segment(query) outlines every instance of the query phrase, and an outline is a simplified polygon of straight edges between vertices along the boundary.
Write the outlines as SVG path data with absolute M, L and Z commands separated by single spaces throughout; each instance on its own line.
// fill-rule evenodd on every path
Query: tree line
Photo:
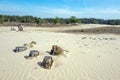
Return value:
M 43 18 L 31 16 L 17 16 L 11 15 L 13 16 L 7 15 L 0 15 L 0 24 L 4 24 L 5 22 L 9 23 L 13 22 L 20 23 L 34 23 L 39 25 L 44 24 L 75 24 L 79 23 L 88 24 L 101 24 L 116 25 L 120 25 L 120 19 L 114 19 L 106 20 L 102 19 L 90 18 L 77 18 L 74 16 L 69 17 L 71 18 L 61 18 L 57 17 L 53 18 Z

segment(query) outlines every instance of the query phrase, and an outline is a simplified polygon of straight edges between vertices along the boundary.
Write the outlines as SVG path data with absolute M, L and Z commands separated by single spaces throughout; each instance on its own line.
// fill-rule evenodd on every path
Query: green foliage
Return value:
M 57 16 L 54 20 L 54 22 L 55 24 L 60 23 L 60 20 Z
M 84 32 L 83 28 L 81 31 L 82 32 Z
M 40 21 L 41 25 L 42 23 L 46 23 L 48 22 L 44 19 L 41 19 Z
M 109 20 L 100 19 L 92 18 L 77 18 L 74 16 L 69 17 L 71 18 L 57 18 L 59 17 L 53 18 L 44 18 L 29 16 L 14 16 L 4 15 L 0 15 L 0 24 L 3 24 L 5 22 L 10 22 L 25 23 L 30 23 L 43 24 L 47 23 L 51 24 L 55 23 L 54 24 L 60 23 L 61 24 L 72 24 L 70 23 L 74 24 L 78 23 L 91 24 L 101 24 L 116 25 L 120 25 L 120 19 L 113 20 L 115 19 Z
M 4 16 L 2 15 L 0 15 L 0 23 L 3 24 L 4 20 Z
M 74 16 L 71 16 L 70 21 L 72 23 L 78 23 L 78 19 Z

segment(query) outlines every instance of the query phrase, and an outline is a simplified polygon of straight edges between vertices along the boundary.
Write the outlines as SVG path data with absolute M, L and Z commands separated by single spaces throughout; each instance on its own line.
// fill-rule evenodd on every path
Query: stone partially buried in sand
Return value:
M 29 56 L 25 56 L 26 59 L 33 59 L 31 58 L 35 57 L 39 56 L 39 51 L 35 50 L 31 50 L 29 54 Z
M 57 45 L 53 45 L 50 53 L 52 55 L 59 55 L 64 54 L 64 50 L 60 47 Z
M 39 51 L 35 50 L 31 50 L 29 54 L 29 57 L 35 57 L 39 56 Z
M 50 56 L 45 56 L 41 64 L 42 67 L 43 65 L 43 68 L 47 69 L 51 69 L 51 68 L 53 64 L 53 58 Z
M 17 47 L 12 51 L 17 52 L 21 52 L 26 50 L 27 48 L 28 47 L 21 46 L 19 47 Z
M 18 25 L 18 31 L 23 31 L 23 25 Z

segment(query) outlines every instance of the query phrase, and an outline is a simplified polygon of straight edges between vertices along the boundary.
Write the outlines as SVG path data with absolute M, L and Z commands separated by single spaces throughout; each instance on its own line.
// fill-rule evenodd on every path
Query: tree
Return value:
M 71 16 L 70 18 L 70 22 L 73 23 L 78 23 L 79 21 L 75 16 Z
M 54 20 L 54 22 L 55 24 L 60 23 L 60 18 L 56 17 Z
M 11 22 L 22 23 L 31 23 L 35 24 L 33 23 L 40 24 L 49 24 L 47 23 L 51 24 L 55 23 L 54 24 L 60 23 L 61 24 L 68 24 L 72 23 L 73 24 L 77 23 L 92 24 L 101 24 L 116 25 L 120 25 L 120 19 L 113 19 L 109 20 L 111 19 L 107 20 L 102 19 L 90 18 L 77 18 L 74 16 L 69 17 L 71 18 L 57 18 L 59 17 L 53 18 L 43 18 L 31 16 L 26 15 L 28 16 L 17 16 L 19 15 L 16 16 L 12 15 L 14 16 L 6 15 L 0 15 L 0 24 L 4 24 L 2 23 L 6 22 L 10 24 Z
M 4 20 L 4 16 L 2 15 L 0 15 L 0 23 L 3 24 Z
M 41 25 L 43 22 L 43 24 L 48 22 L 44 19 L 41 19 L 40 21 Z

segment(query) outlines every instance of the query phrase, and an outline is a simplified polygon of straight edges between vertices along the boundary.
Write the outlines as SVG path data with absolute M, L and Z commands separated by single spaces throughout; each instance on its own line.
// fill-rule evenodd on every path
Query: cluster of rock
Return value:
M 42 67 L 46 69 L 50 69 L 51 68 L 53 64 L 53 60 L 52 56 L 45 56 L 41 64 Z M 60 55 L 64 53 L 64 50 L 60 47 L 57 45 L 53 45 L 51 51 L 50 50 L 50 55 Z M 32 44 L 32 48 L 34 44 L 35 46 L 36 44 L 36 42 L 32 41 L 32 42 L 28 44 L 24 44 L 24 46 L 17 47 L 12 51 L 16 52 L 20 52 L 24 51 L 28 49 L 28 46 L 30 48 Z M 34 57 L 36 57 L 40 55 L 39 51 L 35 50 L 31 50 L 28 56 L 24 57 L 27 59 L 30 59 Z
M 25 29 L 23 27 L 25 26 L 21 25 L 17 25 L 18 29 L 18 31 L 23 31 Z M 16 31 L 16 28 L 15 27 L 11 27 L 10 31 L 11 30 L 12 31 Z

